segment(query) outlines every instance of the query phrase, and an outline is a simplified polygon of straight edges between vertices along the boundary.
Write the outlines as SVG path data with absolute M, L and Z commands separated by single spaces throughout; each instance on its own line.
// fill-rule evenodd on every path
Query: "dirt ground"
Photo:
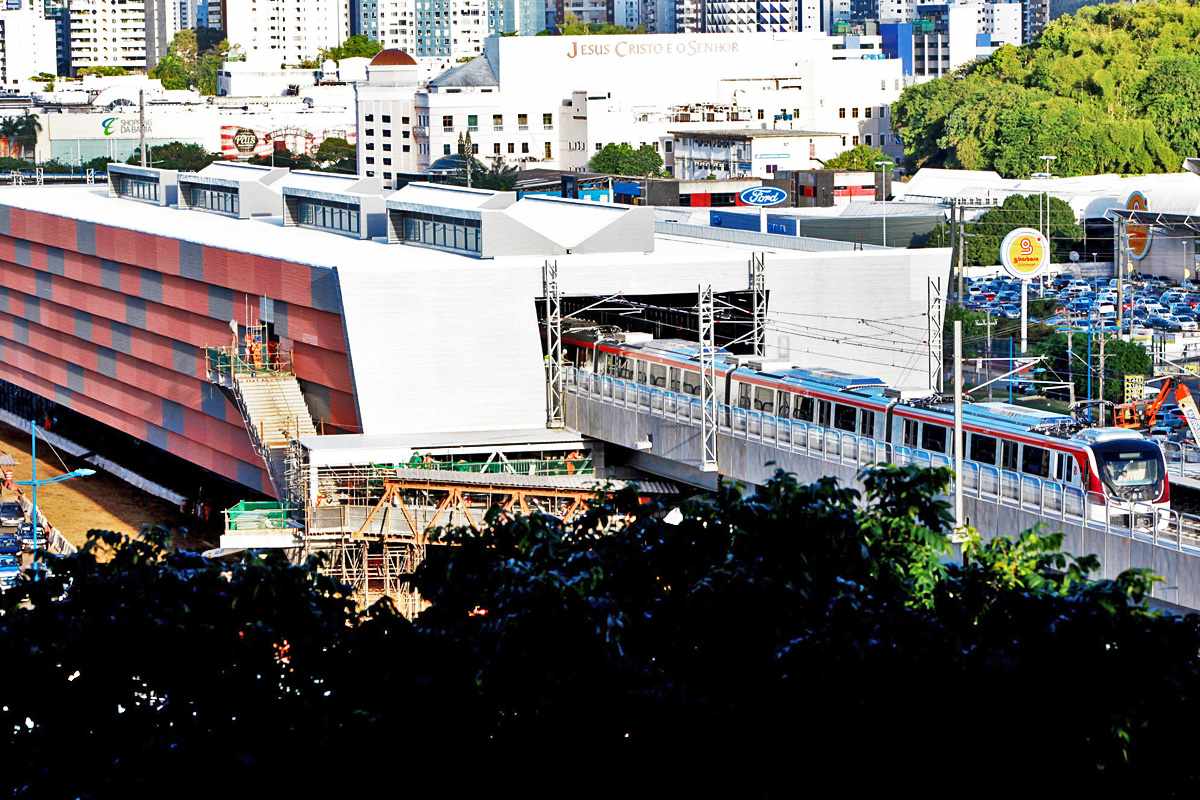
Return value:
M 74 479 L 38 489 L 39 510 L 77 547 L 86 541 L 86 532 L 92 529 L 107 529 L 135 535 L 144 524 L 163 524 L 178 532 L 176 544 L 189 547 L 215 546 L 220 532 L 198 530 L 197 520 L 182 516 L 178 508 L 165 501 L 147 494 L 99 469 L 94 476 Z M 6 425 L 0 425 L 0 450 L 12 456 L 17 463 L 13 469 L 16 482 L 31 478 L 30 437 Z M 47 443 L 38 440 L 38 478 L 43 479 L 63 474 L 63 465 Z M 61 453 L 68 469 L 92 466 Z M 0 489 L 3 500 L 15 499 L 13 493 Z M 22 487 L 28 496 L 31 488 Z

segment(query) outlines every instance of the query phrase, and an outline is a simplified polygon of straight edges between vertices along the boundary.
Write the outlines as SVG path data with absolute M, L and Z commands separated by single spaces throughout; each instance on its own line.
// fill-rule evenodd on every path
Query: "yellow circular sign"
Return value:
M 1049 262 L 1049 248 L 1048 243 L 1040 231 L 1030 228 L 1019 228 L 1010 232 L 1002 242 L 1000 250 L 1001 264 L 1011 276 L 1024 280 L 1035 278 Z

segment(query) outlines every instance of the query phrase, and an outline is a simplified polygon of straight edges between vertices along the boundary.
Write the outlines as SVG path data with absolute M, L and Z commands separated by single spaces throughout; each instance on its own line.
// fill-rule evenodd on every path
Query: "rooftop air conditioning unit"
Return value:
M 623 343 L 635 345 L 640 344 L 645 344 L 651 342 L 653 338 L 652 334 L 641 332 L 623 332 L 619 338 Z

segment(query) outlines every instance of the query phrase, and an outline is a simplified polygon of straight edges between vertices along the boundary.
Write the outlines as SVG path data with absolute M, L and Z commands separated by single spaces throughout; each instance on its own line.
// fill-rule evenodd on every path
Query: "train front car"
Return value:
M 1162 512 L 1170 509 L 1169 490 L 1164 454 L 1160 446 L 1138 432 L 1117 428 L 1095 428 L 1078 431 L 1077 438 L 1087 443 L 1090 456 L 1089 473 L 1089 519 L 1129 527 L 1149 529 L 1156 524 L 1155 519 L 1163 520 Z

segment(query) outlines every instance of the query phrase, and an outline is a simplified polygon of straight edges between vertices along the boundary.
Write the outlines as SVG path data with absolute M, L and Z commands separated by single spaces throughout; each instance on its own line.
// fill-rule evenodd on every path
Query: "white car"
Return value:
M 1194 319 L 1178 315 L 1166 315 L 1171 319 L 1178 323 L 1183 331 L 1197 331 L 1200 327 Z

